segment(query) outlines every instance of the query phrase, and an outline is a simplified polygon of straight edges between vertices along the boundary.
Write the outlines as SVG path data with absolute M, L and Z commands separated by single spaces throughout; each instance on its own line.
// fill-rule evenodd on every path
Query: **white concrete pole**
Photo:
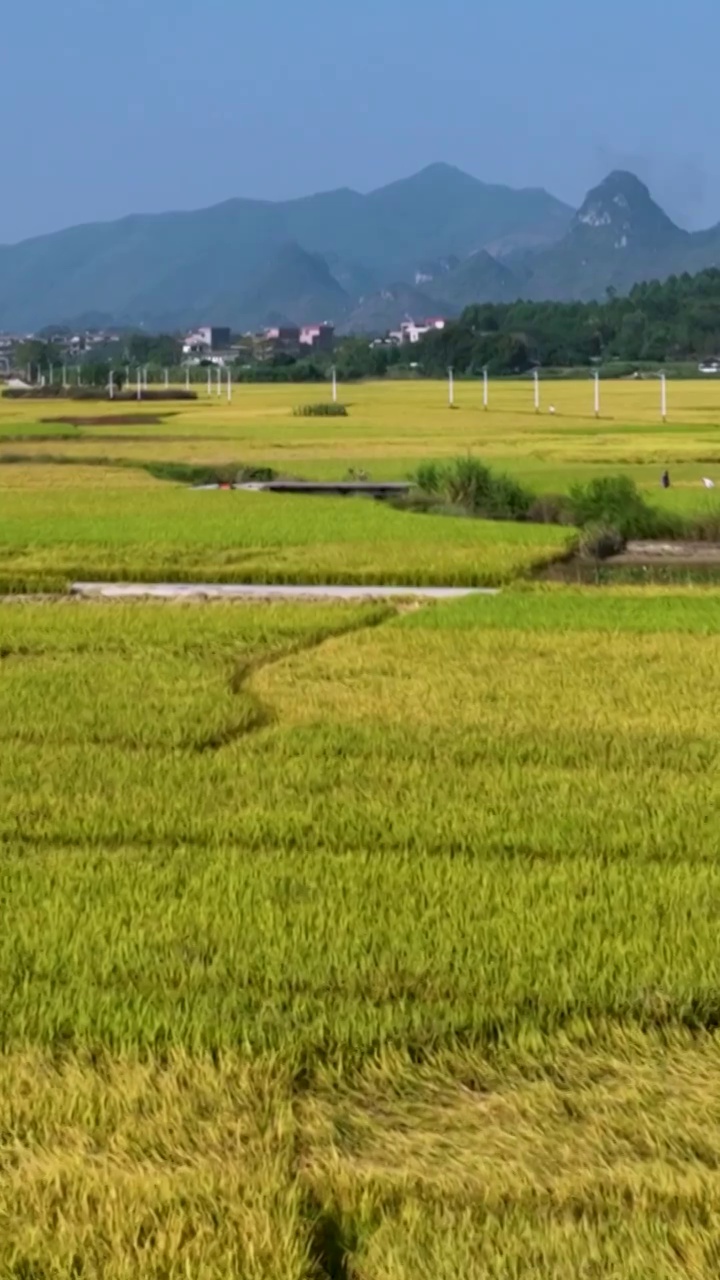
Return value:
M 232 402 L 232 383 L 231 372 L 229 368 L 227 370 L 227 398 L 228 402 Z
M 539 372 L 536 368 L 533 372 L 534 394 L 534 407 L 535 413 L 539 413 L 540 409 L 540 395 Z
M 217 395 L 219 399 L 222 394 L 222 369 L 220 363 L 217 366 Z
M 111 366 L 109 373 L 108 390 L 109 397 L 111 400 L 114 399 L 114 376 L 113 371 Z
M 212 366 L 208 366 L 208 384 L 207 388 L 208 392 L 208 396 L 212 395 Z
M 166 368 L 164 372 L 164 380 L 165 390 L 169 389 L 169 370 Z
M 487 367 L 483 369 L 483 406 L 484 410 L 487 410 L 489 405 L 489 396 L 488 373 Z

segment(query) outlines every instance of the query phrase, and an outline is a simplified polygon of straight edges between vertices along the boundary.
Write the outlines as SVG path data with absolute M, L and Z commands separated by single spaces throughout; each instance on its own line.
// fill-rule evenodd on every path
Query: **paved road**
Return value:
M 90 583 L 76 582 L 71 585 L 71 594 L 85 598 L 120 599 L 144 598 L 165 599 L 201 598 L 234 600 L 238 599 L 329 600 L 364 600 L 406 598 L 437 600 L 459 598 L 476 595 L 496 595 L 498 590 L 486 588 L 420 587 L 377 585 L 336 585 L 234 584 L 230 585 L 202 583 L 192 584 L 157 583 Z

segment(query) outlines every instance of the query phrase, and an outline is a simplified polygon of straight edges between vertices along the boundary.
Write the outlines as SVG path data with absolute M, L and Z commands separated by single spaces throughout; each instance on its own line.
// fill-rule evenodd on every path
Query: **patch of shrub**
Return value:
M 570 510 L 573 523 L 582 528 L 592 525 L 603 525 L 615 528 L 626 540 L 630 538 L 650 538 L 682 536 L 686 531 L 686 525 L 682 517 L 670 512 L 660 511 L 648 504 L 630 477 L 620 475 L 611 477 L 602 477 L 572 487 L 569 496 Z
M 230 463 L 219 465 L 198 465 L 175 461 L 157 461 L 142 464 L 143 469 L 157 479 L 190 485 L 240 483 L 264 483 L 279 477 L 271 467 L 256 467 L 235 463 Z
M 272 468 L 267 466 L 255 466 L 242 464 L 237 470 L 234 478 L 236 483 L 266 483 L 281 478 L 278 472 Z
M 488 519 L 511 520 L 525 520 L 536 496 L 511 477 L 495 473 L 478 459 L 467 456 L 457 458 L 447 465 L 424 463 L 414 475 L 414 483 L 422 492 L 442 498 L 449 507 L 464 509 L 467 513 Z
M 490 487 L 486 499 L 480 503 L 480 511 L 490 518 L 520 521 L 527 520 L 529 511 L 536 496 L 520 483 L 504 473 L 496 474 L 491 473 Z
M 527 520 L 532 523 L 570 526 L 574 524 L 570 501 L 567 495 L 559 494 L 541 494 L 534 499 L 528 511 Z
M 701 514 L 691 518 L 688 525 L 688 534 L 694 540 L 706 542 L 720 542 L 720 506 L 715 505 Z
M 0 460 L 0 465 L 64 465 L 77 466 L 78 460 L 76 455 L 65 455 L 53 453 L 14 453 L 4 452 Z M 82 466 L 123 467 L 131 468 L 137 464 L 127 460 L 95 455 L 83 455 Z M 67 437 L 61 436 L 52 437 L 53 442 L 57 440 L 61 441 Z M 139 464 L 141 469 L 149 469 L 143 464 Z M 76 439 L 78 437 L 74 436 L 66 438 Z M 32 439 L 37 440 L 38 436 Z
M 413 489 L 399 505 L 406 509 L 470 515 L 488 519 L 521 521 L 578 527 L 588 531 L 587 554 L 596 558 L 617 554 L 629 539 L 687 538 L 691 536 L 708 541 L 720 541 L 720 509 L 691 523 L 678 513 L 661 510 L 649 504 L 630 477 L 622 475 L 596 478 L 585 484 L 576 484 L 567 496 L 560 494 L 536 495 L 512 477 L 494 472 L 480 460 L 468 455 L 444 464 L 430 461 L 420 465 L 412 477 Z
M 445 514 L 448 510 L 440 494 L 427 492 L 414 486 L 409 492 L 393 495 L 389 500 L 389 505 L 399 510 L 420 513 Z M 467 517 L 467 512 L 460 508 L 455 508 L 453 512 Z
M 184 388 L 150 388 L 142 390 L 141 401 L 197 401 L 199 397 L 197 391 Z M 137 393 L 130 384 L 129 388 L 120 392 L 116 391 L 112 401 L 137 402 Z M 87 399 L 98 398 L 98 393 L 89 388 L 76 388 L 73 392 L 71 399 Z M 110 397 L 105 392 L 101 398 L 110 401 Z
M 443 487 L 444 468 L 434 461 L 428 461 L 420 464 L 412 478 L 414 485 L 428 495 L 439 494 Z
M 293 416 L 298 417 L 348 417 L 348 410 L 346 405 L 340 403 L 326 402 L 308 404 L 297 406 L 293 409 Z
M 617 528 L 609 524 L 598 523 L 588 525 L 583 531 L 579 541 L 578 548 L 580 555 L 587 559 L 603 560 L 622 553 L 626 545 L 626 539 Z
M 30 399 L 35 400 L 60 399 L 76 401 L 137 402 L 137 392 L 131 389 L 122 391 L 116 390 L 111 400 L 106 387 L 66 387 L 55 385 L 42 387 L 7 388 L 2 395 L 9 399 Z M 199 395 L 196 391 L 179 388 L 151 388 L 142 390 L 141 401 L 196 401 Z

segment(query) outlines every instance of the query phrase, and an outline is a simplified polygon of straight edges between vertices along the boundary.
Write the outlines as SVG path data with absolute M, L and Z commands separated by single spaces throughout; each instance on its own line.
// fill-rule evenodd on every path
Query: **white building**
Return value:
M 402 322 L 399 329 L 390 333 L 390 338 L 399 345 L 416 344 L 427 334 L 435 330 L 441 331 L 445 328 L 446 322 L 445 318 L 439 317 L 430 317 L 418 323 L 410 319 Z
M 231 337 L 231 331 L 229 327 L 203 326 L 191 333 L 187 334 L 183 343 L 183 355 L 206 355 L 212 352 L 226 350 L 230 347 Z

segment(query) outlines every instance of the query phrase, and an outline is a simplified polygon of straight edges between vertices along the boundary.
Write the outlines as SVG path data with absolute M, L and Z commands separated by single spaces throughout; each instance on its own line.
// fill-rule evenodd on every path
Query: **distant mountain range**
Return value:
M 593 299 L 611 287 L 623 293 L 638 281 L 720 264 L 720 226 L 692 234 L 677 227 L 653 200 L 646 186 L 630 173 L 615 171 L 590 193 L 577 213 L 545 191 L 488 185 L 448 165 L 438 164 L 367 195 L 344 189 L 286 202 L 237 199 L 197 212 L 131 216 L 114 222 L 81 226 L 0 248 L 0 329 L 30 331 L 51 324 L 79 324 L 90 316 L 121 325 L 173 330 L 202 323 L 228 324 L 238 331 L 273 323 L 333 321 L 344 331 L 382 332 L 408 315 L 457 314 L 469 303 L 487 301 Z

